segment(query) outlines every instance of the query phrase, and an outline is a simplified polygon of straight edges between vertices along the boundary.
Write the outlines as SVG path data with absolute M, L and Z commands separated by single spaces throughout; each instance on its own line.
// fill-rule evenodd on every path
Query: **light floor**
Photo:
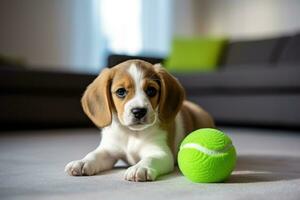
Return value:
M 190 182 L 181 175 L 178 170 L 169 175 L 165 176 L 154 182 L 140 183 L 128 182 L 122 179 L 125 168 L 119 167 L 112 171 L 90 177 L 70 177 L 64 173 L 64 167 L 66 163 L 72 160 L 81 158 L 98 145 L 100 136 L 98 131 L 94 129 L 76 129 L 14 132 L 0 132 L 0 199 L 26 199 L 30 200 L 39 199 L 76 199 L 80 200 L 89 199 L 149 199 L 153 200 L 166 199 L 181 199 L 196 200 L 225 199 L 231 200 L 238 199 L 282 199 L 287 200 L 291 199 L 300 200 L 300 132 L 234 128 L 220 128 L 231 136 L 239 156 L 236 169 L 228 182 L 216 184 L 198 184 Z

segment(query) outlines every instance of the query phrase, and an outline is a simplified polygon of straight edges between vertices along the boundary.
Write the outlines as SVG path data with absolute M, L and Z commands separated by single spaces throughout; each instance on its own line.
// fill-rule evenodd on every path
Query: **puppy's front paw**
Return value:
M 128 168 L 125 173 L 125 180 L 138 182 L 147 181 L 153 181 L 156 179 L 157 175 L 157 173 L 155 169 L 143 166 L 135 165 Z
M 66 172 L 71 176 L 79 176 L 88 175 L 88 176 L 96 174 L 97 172 L 96 168 L 95 163 L 92 162 L 94 161 L 82 160 L 74 160 L 76 161 L 72 161 L 65 166 L 65 172 Z

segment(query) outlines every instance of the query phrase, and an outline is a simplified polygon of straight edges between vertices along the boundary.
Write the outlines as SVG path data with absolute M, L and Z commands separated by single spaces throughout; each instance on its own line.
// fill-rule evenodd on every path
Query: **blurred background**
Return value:
M 300 0 L 0 0 L 0 180 L 0 199 L 97 199 L 144 198 L 164 199 L 173 195 L 175 199 L 186 197 L 185 199 L 242 199 L 299 199 L 300 189 L 300 133 Z M 195 185 L 187 181 L 178 170 L 154 183 L 133 185 L 123 181 L 124 168 L 119 165 L 116 170 L 91 177 L 68 177 L 63 168 L 69 161 L 83 158 L 86 154 L 99 145 L 99 131 L 82 111 L 80 100 L 85 89 L 96 77 L 103 68 L 113 66 L 123 61 L 134 58 L 140 58 L 152 63 L 162 63 L 173 75 L 177 77 L 185 89 L 187 98 L 200 105 L 212 115 L 218 128 L 230 136 L 237 151 L 238 159 L 236 168 L 226 184 Z
M 133 58 L 141 58 L 153 63 L 160 62 L 177 76 L 187 90 L 188 98 L 200 104 L 214 115 L 218 123 L 222 124 L 287 127 L 300 127 L 300 82 L 299 60 L 300 44 L 300 0 L 254 0 L 250 1 L 230 0 L 100 0 L 25 0 L 0 0 L 0 67 L 1 111 L 0 118 L 2 127 L 51 126 L 84 125 L 89 123 L 82 113 L 79 102 L 80 97 L 85 88 L 104 67 L 111 67 L 122 61 Z

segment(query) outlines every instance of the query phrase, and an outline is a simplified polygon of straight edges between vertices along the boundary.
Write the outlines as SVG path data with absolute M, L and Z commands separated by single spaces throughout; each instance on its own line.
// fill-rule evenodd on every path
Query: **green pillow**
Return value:
M 174 72 L 184 72 L 205 71 L 211 71 L 216 69 L 223 49 L 227 43 L 227 39 L 221 38 L 200 38 L 188 39 L 178 38 L 173 40 L 172 44 L 171 53 L 169 57 L 164 64 L 167 69 Z

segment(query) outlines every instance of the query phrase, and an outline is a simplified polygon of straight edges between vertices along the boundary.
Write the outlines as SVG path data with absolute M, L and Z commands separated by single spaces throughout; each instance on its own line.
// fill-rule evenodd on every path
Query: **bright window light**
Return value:
M 101 13 L 100 11 L 101 19 L 102 29 L 107 40 L 108 49 L 110 52 L 122 54 L 122 53 L 131 54 L 137 54 L 141 52 L 142 48 L 142 36 L 141 13 L 141 0 L 128 0 L 124 1 L 120 0 L 101 0 Z

